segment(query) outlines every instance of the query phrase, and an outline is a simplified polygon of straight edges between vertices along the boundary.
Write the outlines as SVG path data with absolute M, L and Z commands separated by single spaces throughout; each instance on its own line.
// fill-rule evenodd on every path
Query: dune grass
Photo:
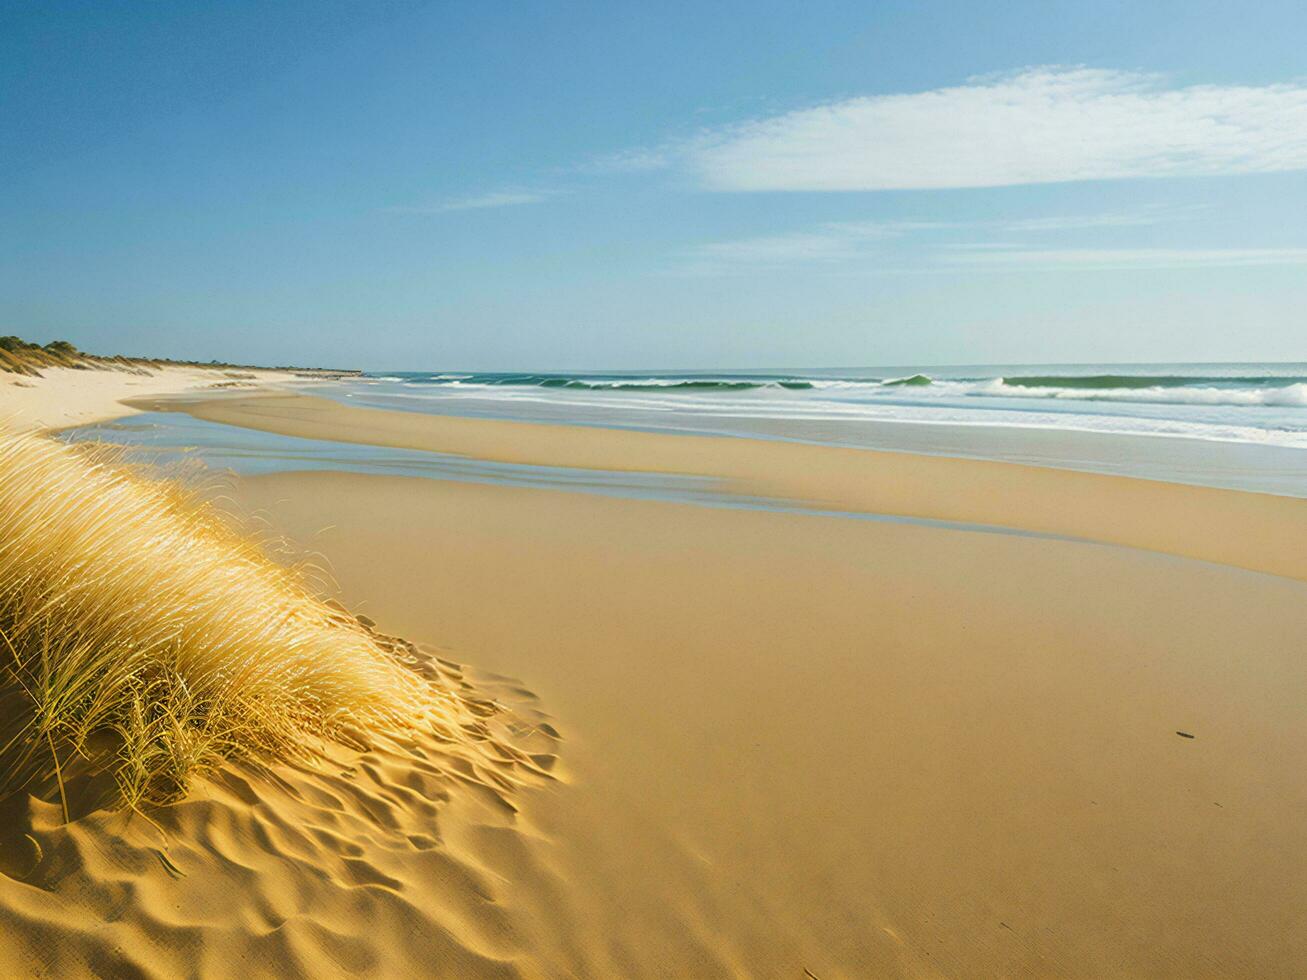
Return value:
M 269 560 L 258 541 L 234 528 L 198 495 L 172 482 L 154 480 L 122 462 L 111 450 L 68 446 L 45 437 L 0 431 L 0 793 L 54 777 L 61 792 L 70 763 L 114 776 L 121 800 L 134 807 L 178 799 L 193 777 L 236 755 L 283 756 L 304 752 L 317 738 L 364 740 L 370 732 L 403 730 L 431 714 L 436 692 L 378 637 L 348 615 L 315 597 L 300 573 Z

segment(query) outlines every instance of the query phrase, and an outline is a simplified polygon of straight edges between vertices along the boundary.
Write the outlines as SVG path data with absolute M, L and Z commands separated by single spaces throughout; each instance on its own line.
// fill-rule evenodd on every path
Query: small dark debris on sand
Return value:
M 1196 736 L 1190 733 L 1183 731 L 1178 730 L 1174 733 L 1183 738 L 1190 739 L 1194 739 Z

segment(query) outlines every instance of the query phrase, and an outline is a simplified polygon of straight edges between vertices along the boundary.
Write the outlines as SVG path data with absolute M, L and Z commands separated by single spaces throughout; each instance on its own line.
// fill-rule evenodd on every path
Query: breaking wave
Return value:
M 1122 374 L 1070 374 L 934 377 L 924 372 L 895 377 L 833 377 L 828 374 L 676 374 L 452 373 L 374 376 L 372 380 L 418 386 L 442 386 L 462 389 L 531 388 L 602 392 L 688 393 L 745 392 L 766 390 L 866 394 L 919 391 L 921 397 L 966 395 L 984 397 L 1039 398 L 1091 401 L 1124 401 L 1202 405 L 1262 405 L 1286 407 L 1307 406 L 1307 376 L 1250 375 Z

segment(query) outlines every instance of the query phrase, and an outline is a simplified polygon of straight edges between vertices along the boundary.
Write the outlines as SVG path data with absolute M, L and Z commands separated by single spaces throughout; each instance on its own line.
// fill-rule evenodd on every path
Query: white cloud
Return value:
M 865 257 L 877 243 L 915 231 L 948 226 L 931 222 L 829 222 L 809 230 L 769 236 L 759 236 L 700 244 L 684 253 L 690 261 L 687 271 L 702 274 L 722 273 L 745 268 L 778 267 L 806 264 L 839 262 Z
M 624 150 L 599 156 L 580 164 L 576 168 L 579 172 L 599 175 L 610 174 L 639 173 L 662 169 L 670 165 L 677 151 L 670 144 L 661 148 Z
M 1174 248 L 1032 249 L 1002 249 L 953 253 L 947 260 L 948 264 L 956 266 L 1011 268 L 1108 270 L 1137 268 L 1236 267 L 1285 265 L 1307 265 L 1307 248 L 1253 248 L 1231 249 Z
M 995 225 L 1008 232 L 1051 232 L 1099 228 L 1134 227 L 1153 225 L 1163 222 L 1187 218 L 1204 209 L 1195 207 L 1181 208 L 1170 208 L 1146 207 L 1135 211 L 1113 212 L 1073 215 L 1052 215 L 999 222 Z
M 684 147 L 647 155 L 652 162 L 669 152 L 679 155 L 707 188 L 729 191 L 844 191 L 980 187 L 1117 178 L 1241 174 L 1307 169 L 1307 85 L 1165 87 L 1158 77 L 1139 73 L 1082 68 L 1042 68 L 920 93 L 855 98 L 733 126 L 708 134 Z
M 1072 230 L 1139 226 L 1188 217 L 1192 210 L 1146 207 L 1136 211 L 963 222 L 915 221 L 911 220 L 829 222 L 793 232 L 704 243 L 681 252 L 678 272 L 694 275 L 725 275 L 762 270 L 829 268 L 872 270 L 911 267 L 919 271 L 974 268 L 1097 269 L 1259 266 L 1307 264 L 1307 248 L 1073 247 L 1047 245 L 1046 234 Z M 959 240 L 981 232 L 994 237 Z M 1008 237 L 1022 234 L 1032 235 L 1024 240 Z
M 943 231 L 1001 233 L 1005 234 L 1046 233 L 1072 230 L 1150 225 L 1187 215 L 1189 210 L 1146 207 L 1136 211 L 1070 215 L 1051 215 L 1035 218 L 964 222 L 913 220 L 827 222 L 807 229 L 780 234 L 703 243 L 686 250 L 682 256 L 689 260 L 687 270 L 699 274 L 720 274 L 747 268 L 826 264 L 871 258 L 882 252 L 886 241 L 907 239 L 907 246 L 918 246 L 933 233 Z M 943 249 L 979 250 L 1010 249 L 1029 251 L 1031 246 L 1021 241 L 941 243 Z
M 791 264 L 795 262 L 826 261 L 852 258 L 860 253 L 860 246 L 864 239 L 860 236 L 846 234 L 832 228 L 825 231 L 803 232 L 783 235 L 755 237 L 702 244 L 689 251 L 694 258 L 717 262 L 744 264 Z
M 395 213 L 416 214 L 438 214 L 459 211 L 506 207 L 538 203 L 555 196 L 555 192 L 514 188 L 506 188 L 478 195 L 448 200 L 431 205 L 392 207 L 385 210 Z
M 972 250 L 1029 249 L 1029 245 L 1025 243 L 1006 241 L 982 241 L 978 242 L 948 243 L 941 247 L 946 249 L 965 250 Z

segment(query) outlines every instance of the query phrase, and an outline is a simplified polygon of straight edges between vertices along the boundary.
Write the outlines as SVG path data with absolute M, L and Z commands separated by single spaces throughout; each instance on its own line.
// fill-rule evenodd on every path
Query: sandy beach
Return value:
M 125 404 L 125 400 L 147 396 L 248 387 L 293 381 L 295 376 L 289 372 L 258 369 L 210 368 L 179 366 L 161 366 L 149 368 L 88 370 L 59 367 L 45 367 L 38 377 L 0 372 L 0 421 L 14 428 L 57 429 L 135 414 L 136 410 Z
M 349 408 L 320 398 L 256 394 L 149 405 L 281 432 L 538 463 L 716 475 L 740 491 L 828 508 L 828 515 L 707 507 L 564 492 L 344 473 L 287 473 L 237 479 L 226 506 L 260 521 L 329 570 L 332 595 L 386 632 L 413 640 L 490 715 L 475 739 L 345 753 L 327 770 L 226 771 L 154 818 L 167 834 L 96 811 L 63 828 L 51 801 L 12 802 L 16 824 L 47 855 L 34 880 L 13 871 L 27 853 L 11 839 L 0 899 L 10 968 L 192 972 L 468 976 L 1221 976 L 1286 975 L 1307 956 L 1307 848 L 1297 827 L 1307 796 L 1303 772 L 1307 569 L 1298 553 L 1304 501 L 1001 464 L 761 442 L 486 422 Z M 1033 535 L 856 519 L 874 511 L 1040 532 Z
M 882 980 L 1307 980 L 1307 226 L 1307 4 L 1206 3 L 178 3 L 9 3 L 0 22 L 0 980 Z
M 404 635 L 437 638 L 457 659 L 523 678 L 560 729 L 564 783 L 527 798 L 498 898 L 525 930 L 520 956 L 545 975 L 858 976 L 891 975 L 1170 976 L 1274 974 L 1303 956 L 1303 878 L 1307 857 L 1294 817 L 1307 800 L 1299 759 L 1307 738 L 1299 707 L 1307 678 L 1294 639 L 1307 624 L 1301 582 L 1117 548 L 867 523 L 347 476 L 292 475 L 247 481 L 240 497 L 328 558 L 348 601 Z

